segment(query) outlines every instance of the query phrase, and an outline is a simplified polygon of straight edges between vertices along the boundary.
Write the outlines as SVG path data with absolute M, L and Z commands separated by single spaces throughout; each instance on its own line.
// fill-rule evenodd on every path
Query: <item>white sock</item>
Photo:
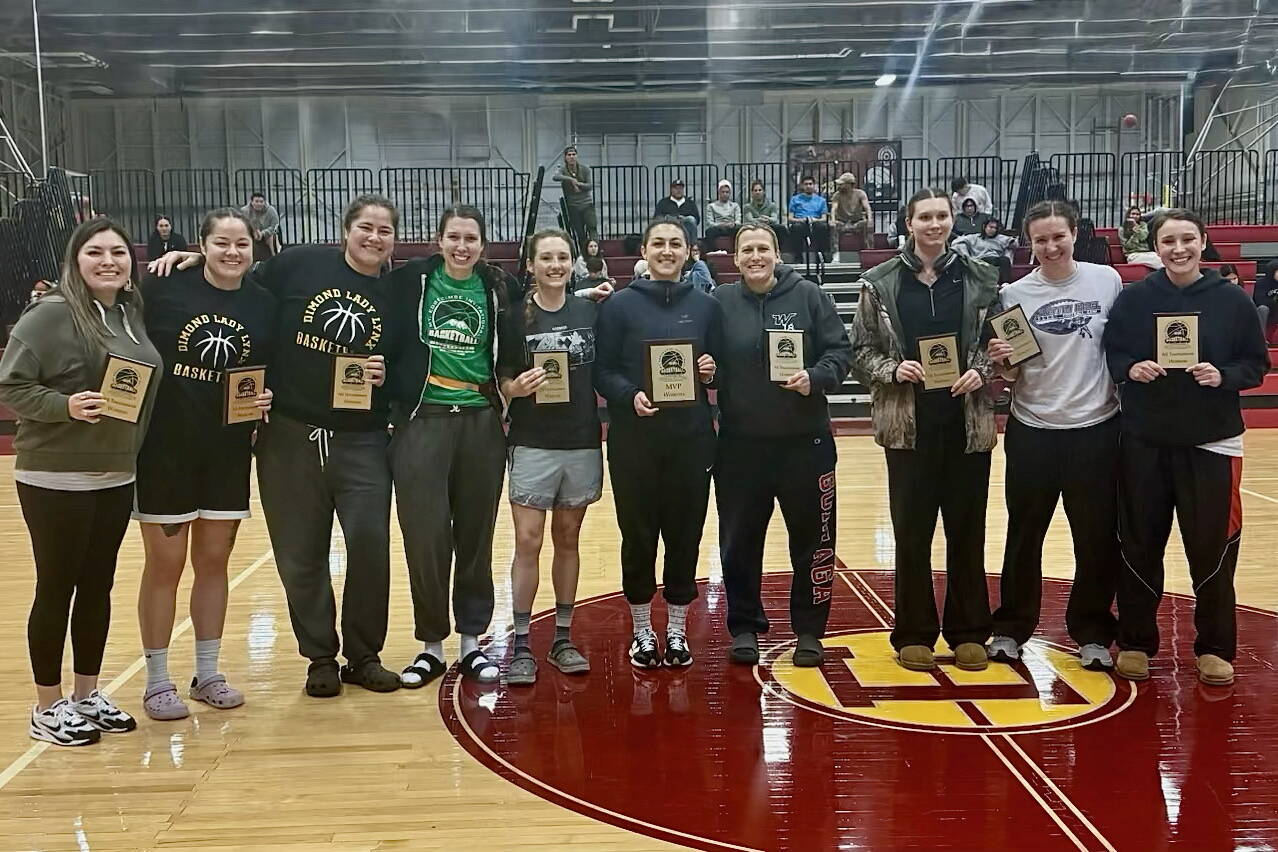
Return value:
M 688 605 L 679 605 L 667 604 L 668 620 L 667 632 L 676 632 L 682 634 L 686 634 L 686 618 Z
M 460 655 L 463 659 L 472 652 L 478 650 L 478 636 L 462 634 L 460 637 Z
M 424 652 L 443 662 L 445 660 L 442 640 L 434 642 L 424 642 Z
M 199 640 L 195 641 L 196 677 L 201 683 L 214 675 L 218 674 L 218 664 L 220 652 L 220 637 L 215 639 Z
M 168 670 L 167 660 L 168 656 L 168 647 L 156 649 L 144 649 L 144 654 L 147 672 L 146 690 L 149 692 L 152 688 L 158 686 L 171 680 Z
M 636 635 L 643 631 L 652 629 L 651 618 L 651 602 L 643 604 L 630 604 L 630 609 L 632 617 L 633 633 Z

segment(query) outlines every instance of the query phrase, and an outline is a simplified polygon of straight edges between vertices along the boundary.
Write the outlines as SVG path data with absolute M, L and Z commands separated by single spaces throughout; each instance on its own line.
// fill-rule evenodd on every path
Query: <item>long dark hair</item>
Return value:
M 137 266 L 132 253 L 132 241 L 122 226 L 107 217 L 98 217 L 82 223 L 72 232 L 64 255 L 62 271 L 57 290 L 68 306 L 76 333 L 88 352 L 92 353 L 95 349 L 104 351 L 109 348 L 110 331 L 103 321 L 92 293 L 80 272 L 78 260 L 79 253 L 86 243 L 99 233 L 110 231 L 120 237 L 129 250 L 129 273 L 127 285 L 117 298 L 120 302 L 133 301 L 141 311 L 141 294 L 138 287 Z
M 342 222 L 343 244 L 350 229 L 361 212 L 368 207 L 380 207 L 385 209 L 391 214 L 392 226 L 397 238 L 400 221 L 400 215 L 395 203 L 385 196 L 378 194 L 362 194 L 353 199 L 347 207 L 344 213 Z
M 1025 237 L 1029 236 L 1030 226 L 1033 222 L 1049 218 L 1058 217 L 1066 221 L 1071 231 L 1078 231 L 1078 213 L 1074 206 L 1062 200 L 1049 200 L 1036 203 L 1026 212 L 1023 226 Z
M 247 232 L 251 236 L 253 232 L 253 227 L 244 213 L 239 209 L 228 207 L 224 207 L 208 211 L 202 221 L 197 235 L 201 246 L 210 235 L 217 222 L 226 219 L 236 219 L 243 223 Z
M 529 241 L 529 264 L 535 258 L 541 241 L 550 238 L 560 238 L 568 245 L 570 258 L 572 254 L 572 240 L 567 233 L 559 229 L 544 229 L 533 234 Z M 531 326 L 534 314 L 534 297 L 538 290 L 538 286 L 535 275 L 530 274 L 528 294 L 526 298 L 524 315 L 525 327 Z M 483 233 L 482 219 L 481 221 L 481 238 Z
M 949 195 L 942 189 L 934 187 L 924 187 L 911 196 L 907 203 L 905 217 L 907 223 L 912 220 L 915 210 L 916 205 L 921 201 L 938 198 L 949 201 Z
M 477 223 L 480 235 L 481 245 L 481 256 L 488 243 L 485 220 L 481 210 L 471 205 L 462 204 L 449 207 L 445 210 L 440 219 L 438 229 L 438 235 L 442 236 L 447 225 L 453 218 L 470 219 Z

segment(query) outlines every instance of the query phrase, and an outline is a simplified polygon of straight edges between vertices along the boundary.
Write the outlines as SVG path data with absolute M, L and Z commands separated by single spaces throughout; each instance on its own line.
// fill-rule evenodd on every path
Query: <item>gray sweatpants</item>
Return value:
M 346 542 L 346 565 L 341 622 L 342 652 L 354 666 L 379 658 L 386 637 L 389 594 L 389 526 L 392 483 L 387 453 L 389 437 L 385 430 L 366 432 L 330 432 L 272 413 L 270 423 L 260 427 L 256 444 L 259 489 L 278 571 L 285 589 L 292 625 L 302 655 L 312 660 L 336 658 L 339 652 L 335 602 L 330 573 L 330 544 L 335 511 Z
M 416 639 L 425 642 L 443 641 L 451 631 L 448 611 L 450 571 L 455 557 L 452 602 L 458 633 L 479 636 L 488 630 L 493 612 L 492 544 L 505 467 L 506 438 L 497 414 L 490 406 L 454 410 L 444 408 L 396 426 L 390 452 L 400 525 L 403 536 L 414 609 Z

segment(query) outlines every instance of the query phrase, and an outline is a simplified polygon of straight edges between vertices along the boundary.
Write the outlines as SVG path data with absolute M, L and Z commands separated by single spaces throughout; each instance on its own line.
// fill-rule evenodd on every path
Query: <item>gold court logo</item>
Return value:
M 969 672 L 943 662 L 932 672 L 911 672 L 897 665 L 886 631 L 840 633 L 824 638 L 825 661 L 820 668 L 795 668 L 791 662 L 792 643 L 772 649 L 760 664 L 760 677 L 770 694 L 816 713 L 876 726 L 935 733 L 962 734 L 1044 731 L 1098 722 L 1124 709 L 1136 695 L 1134 687 L 1107 674 L 1083 669 L 1075 654 L 1036 639 L 1026 647 L 1020 665 L 991 664 L 985 671 Z

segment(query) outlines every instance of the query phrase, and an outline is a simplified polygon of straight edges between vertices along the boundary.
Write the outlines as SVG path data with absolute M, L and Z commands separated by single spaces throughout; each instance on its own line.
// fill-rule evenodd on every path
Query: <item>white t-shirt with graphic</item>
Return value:
M 1120 276 L 1112 267 L 1079 262 L 1074 273 L 1063 281 L 1047 282 L 1038 269 L 1001 290 L 1001 301 L 1004 309 L 1020 304 L 1031 325 L 1043 354 L 1020 365 L 1021 375 L 1012 386 L 1011 413 L 1025 425 L 1048 429 L 1071 429 L 1092 426 L 1114 417 L 1119 408 L 1116 389 L 1108 370 L 1101 341 L 1110 309 L 1122 288 Z

